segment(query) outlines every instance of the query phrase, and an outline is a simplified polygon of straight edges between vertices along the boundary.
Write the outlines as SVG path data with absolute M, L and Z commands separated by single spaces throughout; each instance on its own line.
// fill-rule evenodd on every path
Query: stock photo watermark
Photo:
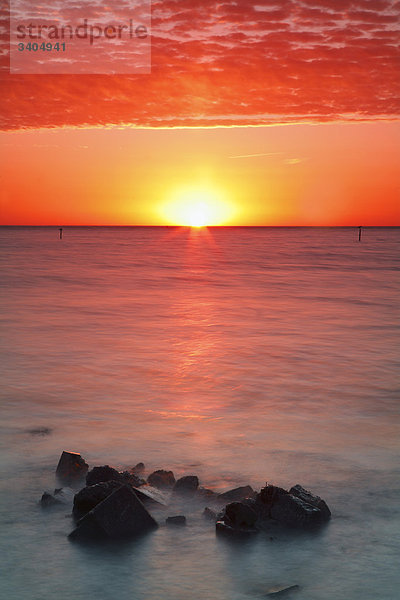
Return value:
M 123 1 L 97 0 L 80 0 L 79 4 L 57 0 L 10 0 L 10 73 L 26 74 L 122 74 L 151 73 L 151 0 L 127 0 Z

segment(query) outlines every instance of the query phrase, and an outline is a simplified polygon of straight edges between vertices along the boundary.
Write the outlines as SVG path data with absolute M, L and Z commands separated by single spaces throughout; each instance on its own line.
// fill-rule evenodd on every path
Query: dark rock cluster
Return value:
M 237 536 L 250 535 L 277 525 L 282 527 L 310 529 L 321 526 L 329 520 L 331 513 L 325 501 L 297 484 L 288 490 L 267 483 L 258 493 L 249 485 L 236 488 L 219 494 L 209 489 L 200 487 L 197 475 L 187 475 L 176 480 L 173 472 L 162 469 L 153 472 L 146 479 L 142 478 L 146 468 L 141 462 L 128 471 L 120 471 L 108 465 L 93 467 L 91 471 L 79 453 L 63 452 L 56 470 L 58 479 L 76 488 L 86 478 L 86 486 L 75 493 L 69 488 L 58 488 L 52 493 L 44 492 L 40 504 L 45 508 L 69 503 L 73 501 L 72 513 L 77 525 L 69 537 L 74 540 L 129 538 L 157 529 L 158 524 L 149 511 L 162 509 L 181 510 L 183 505 L 203 507 L 203 517 L 215 524 L 217 533 Z M 165 519 L 165 525 L 186 526 L 186 517 L 178 512 Z
M 325 502 L 319 497 L 306 490 L 300 485 L 293 486 L 289 491 L 277 486 L 267 484 L 255 496 L 243 499 L 242 502 L 234 502 L 227 505 L 221 517 L 217 522 L 217 530 L 226 533 L 248 533 L 268 529 L 268 525 L 275 523 L 288 528 L 297 528 L 310 529 L 321 526 L 330 519 L 331 513 Z

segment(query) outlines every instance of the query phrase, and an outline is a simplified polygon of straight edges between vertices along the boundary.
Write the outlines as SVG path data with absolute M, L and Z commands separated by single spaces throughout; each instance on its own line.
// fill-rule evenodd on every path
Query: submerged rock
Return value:
M 44 508 L 47 508 L 53 506 L 62 504 L 61 500 L 58 499 L 53 495 L 47 492 L 44 492 L 42 496 L 40 501 L 40 505 Z
M 68 487 L 63 487 L 61 488 L 57 488 L 54 490 L 54 494 L 55 498 L 59 500 L 60 502 L 64 504 L 68 504 L 72 503 L 74 497 L 75 491 Z
M 176 481 L 174 475 L 172 471 L 158 470 L 149 475 L 147 479 L 147 483 L 152 486 L 161 489 L 169 489 L 173 487 Z
M 266 596 L 272 598 L 280 598 L 285 596 L 292 592 L 297 591 L 301 588 L 297 585 L 290 585 L 292 586 L 287 586 L 281 587 L 279 586 L 272 588 L 268 591 Z
M 173 491 L 175 493 L 186 495 L 193 495 L 199 487 L 199 481 L 197 476 L 189 475 L 191 476 L 185 476 L 177 480 L 174 486 Z
M 50 506 L 61 505 L 66 505 L 71 503 L 74 496 L 74 491 L 66 486 L 62 488 L 56 488 L 52 494 L 45 492 L 42 496 L 40 502 L 41 506 L 46 508 Z
M 248 486 L 244 486 L 232 489 L 228 491 L 218 495 L 218 500 L 226 503 L 229 502 L 234 502 L 243 500 L 245 498 L 252 498 L 256 496 L 256 493 L 251 486 L 247 485 Z
M 150 531 L 158 527 L 156 522 L 143 505 L 134 492 L 130 487 L 123 485 L 117 489 L 108 496 L 77 522 L 77 527 L 68 537 L 73 540 L 84 540 L 96 538 L 130 538 Z
M 111 481 L 102 482 L 91 486 L 87 486 L 81 490 L 75 495 L 73 505 L 73 515 L 76 520 L 80 519 L 117 489 L 121 487 L 122 483 L 118 481 L 110 480 Z
M 186 525 L 186 517 L 182 515 L 180 515 L 176 516 L 168 517 L 166 520 L 166 524 L 169 525 L 177 525 L 181 526 Z
M 29 429 L 26 431 L 32 435 L 43 436 L 49 435 L 51 434 L 53 430 L 51 428 L 45 427 L 38 427 L 36 428 Z
M 56 471 L 56 475 L 62 483 L 73 484 L 80 482 L 87 474 L 89 466 L 81 456 L 79 453 L 63 451 L 60 458 Z

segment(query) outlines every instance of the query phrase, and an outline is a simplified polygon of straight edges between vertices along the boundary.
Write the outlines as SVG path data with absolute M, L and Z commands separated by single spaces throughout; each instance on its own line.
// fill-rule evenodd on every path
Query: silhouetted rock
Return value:
M 173 487 L 175 483 L 175 479 L 174 475 L 172 471 L 158 470 L 149 475 L 147 479 L 148 484 L 159 489 L 169 489 Z
M 122 482 L 123 482 L 132 486 L 133 487 L 139 487 L 146 484 L 146 481 L 142 478 L 135 474 L 130 471 L 122 471 L 124 472 L 119 472 L 120 477 Z
M 88 471 L 88 465 L 79 453 L 63 451 L 60 458 L 56 471 L 56 475 L 59 479 L 59 480 L 68 485 L 77 483 L 84 479 Z
M 41 506 L 46 508 L 50 506 L 61 505 L 66 505 L 71 504 L 74 496 L 73 490 L 67 487 L 61 488 L 56 488 L 52 494 L 45 492 L 42 496 L 40 502 Z
M 131 469 L 131 473 L 139 475 L 141 475 L 143 474 L 145 470 L 145 466 L 143 462 L 139 462 Z
M 251 536 L 258 533 L 258 529 L 254 528 L 246 527 L 234 527 L 223 520 L 218 520 L 216 523 L 216 533 L 224 535 L 231 537 L 238 538 Z
M 97 538 L 128 538 L 136 536 L 152 530 L 158 526 L 156 522 L 146 509 L 130 487 L 123 485 L 117 489 L 101 502 L 81 519 L 77 522 L 77 528 L 69 535 L 70 539 L 83 540 Z
M 254 527 L 256 523 L 257 519 L 257 514 L 254 509 L 245 504 L 241 502 L 232 502 L 225 507 L 224 515 L 223 520 L 229 525 L 236 527 Z
M 289 493 L 299 498 L 303 501 L 319 509 L 321 511 L 323 519 L 328 520 L 331 516 L 331 512 L 325 501 L 318 496 L 314 495 L 309 491 L 303 488 L 301 485 L 297 484 L 290 489 Z
M 196 492 L 196 494 L 199 498 L 203 498 L 206 500 L 212 501 L 217 499 L 218 498 L 218 494 L 217 494 L 212 490 L 203 487 L 199 487 Z
M 278 502 L 281 497 L 288 495 L 288 491 L 284 489 L 277 486 L 267 484 L 267 485 L 260 490 L 256 497 L 256 509 L 261 519 L 266 519 L 271 518 L 271 510 L 274 503 Z
M 217 515 L 216 511 L 213 510 L 208 507 L 206 507 L 203 512 L 203 517 L 207 519 L 215 522 L 217 519 Z
M 199 485 L 199 481 L 197 476 L 189 475 L 191 476 L 185 476 L 177 480 L 174 486 L 173 491 L 175 493 L 187 495 L 193 495 L 196 491 Z
M 87 486 L 77 493 L 74 498 L 73 509 L 73 515 L 76 520 L 81 518 L 101 502 L 104 500 L 112 493 L 123 485 L 120 481 L 110 480 L 111 481 L 102 482 L 91 486 Z
M 325 520 L 322 515 L 321 511 L 317 508 L 292 495 L 288 494 L 287 496 L 282 496 L 279 501 L 272 506 L 271 511 L 271 517 L 277 521 L 289 527 L 311 527 L 322 524 Z
M 49 435 L 52 433 L 52 429 L 47 427 L 39 427 L 35 428 L 29 429 L 26 431 L 32 435 L 43 436 Z
M 87 474 L 86 481 L 86 485 L 89 486 L 108 481 L 116 481 L 133 486 L 138 486 L 142 485 L 143 480 L 128 471 L 119 472 L 114 468 L 107 465 L 95 467 Z
M 238 502 L 246 498 L 250 498 L 255 497 L 256 493 L 251 486 L 247 485 L 247 486 L 238 487 L 218 495 L 218 500 L 225 503 L 230 502 Z
M 113 468 L 108 465 L 103 466 L 95 467 L 91 469 L 88 473 L 86 477 L 86 482 L 87 486 L 91 486 L 95 485 L 99 483 L 110 481 L 121 481 L 121 475 L 117 470 Z
M 226 506 L 221 517 L 219 514 L 216 524 L 216 532 L 226 534 L 240 536 L 252 535 L 258 532 L 256 525 L 257 519 L 257 513 L 250 507 L 248 505 L 241 502 L 232 502 Z
M 166 524 L 169 525 L 177 525 L 181 526 L 186 525 L 186 517 L 181 515 L 177 516 L 168 517 L 166 520 Z
M 69 504 L 73 502 L 73 500 L 75 493 L 71 488 L 67 487 L 63 487 L 61 488 L 57 488 L 54 490 L 54 494 L 55 498 L 62 502 L 61 503 L 65 504 Z
M 267 597 L 274 598 L 279 598 L 284 597 L 291 593 L 292 592 L 297 591 L 301 588 L 297 585 L 292 585 L 290 586 L 286 586 L 282 587 L 278 586 L 270 589 L 267 593 Z
M 58 499 L 53 495 L 47 492 L 44 492 L 41 498 L 40 503 L 43 508 L 46 508 L 62 504 L 61 500 Z
M 271 485 L 266 485 L 260 492 L 256 499 L 256 509 L 261 520 L 271 518 L 283 525 L 290 527 L 311 527 L 320 525 L 327 520 L 325 514 L 318 508 L 291 494 L 282 488 Z
M 257 503 L 256 501 L 257 493 L 255 493 L 255 497 L 253 498 L 244 498 L 241 502 L 246 505 L 250 507 L 257 512 Z
M 158 489 L 148 485 L 145 485 L 138 488 L 133 486 L 134 491 L 140 500 L 145 504 L 155 504 L 164 507 L 168 505 L 168 497 L 165 493 Z

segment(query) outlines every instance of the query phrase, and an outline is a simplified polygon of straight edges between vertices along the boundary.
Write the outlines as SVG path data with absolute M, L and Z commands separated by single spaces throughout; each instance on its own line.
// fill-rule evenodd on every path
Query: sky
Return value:
M 400 1 L 387 0 L 242 0 L 232 1 L 156 0 L 152 2 L 151 71 L 147 74 L 10 74 L 7 52 L 1 57 L 1 151 L 0 224 L 106 224 L 131 225 L 196 224 L 272 225 L 400 225 L 400 110 Z M 53 4 L 76 19 L 95 19 L 102 0 L 75 2 Z M 106 5 L 116 21 L 130 17 L 130 1 L 108 1 Z M 116 63 L 120 46 L 109 44 L 111 56 Z M 25 0 L 15 0 L 14 5 L 23 12 Z

